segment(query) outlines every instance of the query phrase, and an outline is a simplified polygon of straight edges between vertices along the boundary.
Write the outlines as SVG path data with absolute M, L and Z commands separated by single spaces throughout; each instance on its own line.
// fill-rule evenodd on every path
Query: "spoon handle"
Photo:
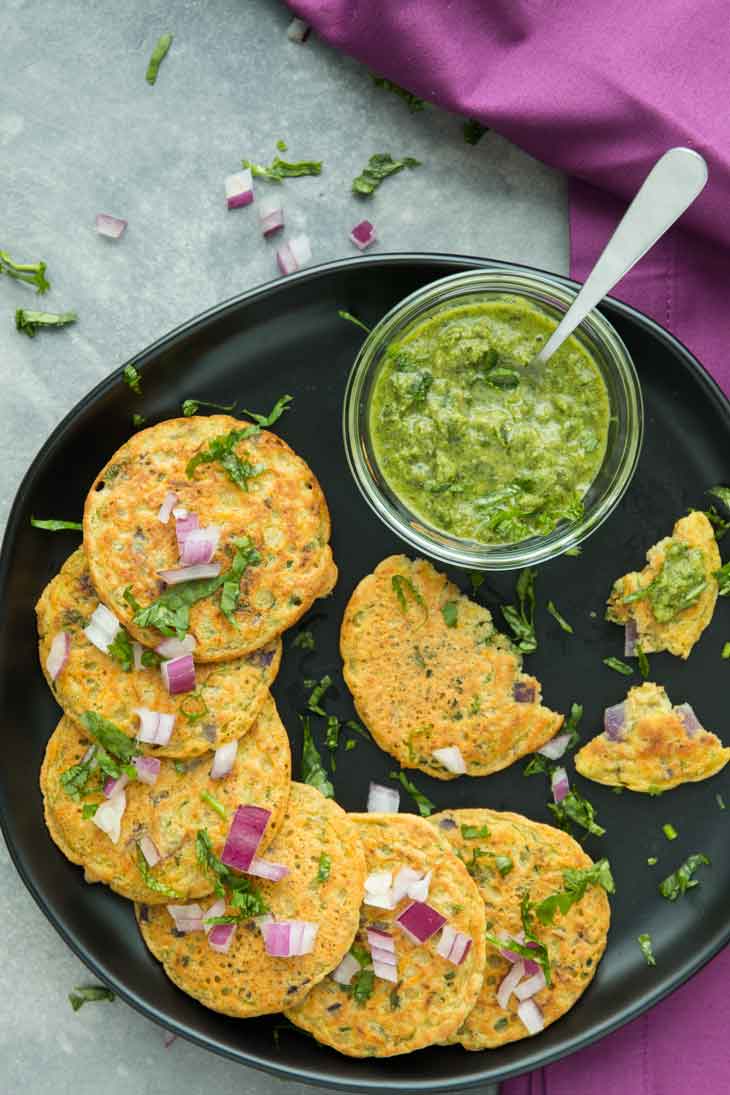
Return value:
M 708 175 L 706 162 L 699 154 L 689 148 L 675 147 L 666 152 L 650 171 L 568 311 L 550 338 L 533 360 L 537 363 L 545 363 L 586 316 L 686 210 L 704 188 Z

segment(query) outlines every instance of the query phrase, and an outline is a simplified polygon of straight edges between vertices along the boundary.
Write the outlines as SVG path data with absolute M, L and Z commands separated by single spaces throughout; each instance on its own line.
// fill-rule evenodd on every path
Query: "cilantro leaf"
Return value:
M 535 605 L 535 579 L 537 571 L 531 568 L 525 568 L 520 574 L 517 580 L 516 587 L 518 606 L 502 606 L 501 610 L 504 618 L 512 632 L 518 649 L 525 653 L 534 652 L 537 648 L 537 642 L 534 625 Z
M 295 637 L 292 642 L 292 646 L 307 651 L 314 651 L 316 648 L 316 643 L 312 631 L 308 630 L 301 630 Z
M 173 41 L 173 33 L 166 33 L 159 38 L 153 50 L 149 60 L 145 78 L 149 85 L 153 86 L 156 82 L 159 70 L 160 64 L 167 54 Z
M 548 807 L 553 814 L 559 827 L 569 832 L 571 822 L 577 824 L 593 835 L 600 836 L 605 835 L 605 829 L 597 823 L 595 807 L 575 789 L 571 789 L 560 803 L 548 803 Z
M 83 531 L 83 523 L 77 522 L 53 519 L 37 519 L 31 515 L 30 522 L 33 527 L 50 531 L 72 530 L 77 531 Z
M 485 581 L 485 577 L 483 573 L 475 571 L 469 572 L 469 577 L 472 596 L 476 595 L 479 589 Z
M 70 311 L 63 313 L 53 313 L 17 308 L 15 315 L 16 330 L 34 338 L 40 327 L 62 327 L 76 322 L 78 317 L 76 313 Z
M 689 890 L 699 885 L 699 880 L 691 877 L 700 865 L 711 865 L 710 859 L 702 854 L 693 854 L 672 874 L 663 880 L 659 886 L 659 893 L 669 901 L 675 901 Z
M 120 628 L 117 633 L 114 639 L 109 645 L 107 651 L 108 655 L 118 662 L 126 673 L 132 671 L 134 658 L 132 644 L 128 634 L 124 628 Z
M 260 426 L 247 426 L 239 429 L 233 429 L 227 434 L 215 437 L 209 441 L 207 449 L 195 454 L 186 466 L 186 474 L 188 478 L 194 478 L 195 471 L 202 464 L 218 462 L 225 471 L 230 481 L 246 491 L 248 490 L 248 480 L 261 474 L 264 469 L 237 455 L 234 448 L 237 444 L 254 436 L 260 432 Z
M 107 752 L 124 764 L 130 764 L 133 757 L 139 753 L 136 742 L 125 735 L 115 724 L 94 712 L 86 711 L 79 719 L 89 736 Z
M 277 421 L 289 407 L 293 400 L 292 395 L 282 395 L 276 402 L 268 415 L 263 415 L 244 409 L 242 413 L 247 415 L 255 421 L 262 428 L 269 427 Z
M 122 375 L 124 383 L 137 395 L 142 395 L 141 380 L 141 375 L 134 365 L 131 364 L 124 367 Z
M 311 732 L 309 716 L 300 716 L 303 730 L 303 743 L 301 769 L 301 775 L 302 781 L 314 787 L 322 793 L 325 797 L 334 798 L 334 788 L 327 776 Z
M 152 873 L 148 863 L 141 849 L 138 844 L 136 854 L 137 865 L 143 880 L 145 886 L 152 891 L 178 900 L 182 895 L 170 887 L 159 881 Z
M 354 977 L 349 987 L 351 992 L 352 998 L 361 1006 L 365 1004 L 372 994 L 374 987 L 374 973 L 373 969 L 361 969 Z
M 636 643 L 636 652 L 639 670 L 643 679 L 648 679 L 650 672 L 650 667 L 648 658 L 640 644 Z
M 260 891 L 248 877 L 238 874 L 228 867 L 213 853 L 210 839 L 207 829 L 200 829 L 196 835 L 196 853 L 198 862 L 202 868 L 212 874 L 215 879 L 215 894 L 223 898 L 226 894 L 226 889 L 230 891 L 229 904 L 240 912 L 243 919 L 249 919 L 268 913 L 268 907 Z
M 413 799 L 417 805 L 419 812 L 422 817 L 429 817 L 436 807 L 434 803 L 423 793 L 414 784 L 406 775 L 403 771 L 398 772 L 389 772 L 389 778 L 399 782 L 403 788 Z
M 577 545 L 572 547 L 565 550 L 564 555 L 572 557 L 579 557 L 582 553 L 582 547 Z
M 408 578 L 400 574 L 392 575 L 391 583 L 392 588 L 398 600 L 402 613 L 407 613 L 407 604 L 406 593 L 408 593 L 412 598 L 424 611 L 427 615 L 427 609 L 422 596 L 412 581 Z
M 572 703 L 569 715 L 563 726 L 561 733 L 568 732 L 570 736 L 566 749 L 572 749 L 580 739 L 579 729 L 584 710 L 582 704 Z
M 461 824 L 460 829 L 462 839 L 468 840 L 481 838 L 485 838 L 489 836 L 489 830 L 487 824 L 481 827 L 473 825 Z
M 730 510 L 730 487 L 719 485 L 715 485 L 706 492 L 716 497 Z M 3 255 L 0 251 L 0 259 L 2 259 Z
M 467 119 L 463 124 L 462 129 L 464 140 L 467 144 L 476 145 L 485 133 L 490 130 L 476 119 Z
M 360 328 L 368 334 L 370 334 L 371 328 L 369 327 L 350 312 L 343 310 L 338 310 L 338 316 L 343 319 L 355 325 Z
M 627 676 L 633 674 L 633 668 L 625 662 L 616 657 L 611 656 L 603 659 L 603 663 L 609 668 L 617 672 Z
M 411 113 L 419 112 L 423 110 L 425 106 L 425 101 L 399 85 L 386 78 L 370 73 L 372 79 L 375 86 L 382 89 L 390 92 L 403 99 Z
M 396 160 L 388 153 L 372 155 L 362 173 L 353 180 L 352 187 L 353 193 L 366 197 L 370 197 L 380 185 L 385 178 L 406 168 L 410 169 L 421 166 L 420 162 L 411 157 L 406 157 L 400 160 Z
M 320 854 L 316 879 L 319 883 L 327 881 L 330 877 L 331 865 L 331 858 L 328 854 L 324 852 Z
M 134 413 L 132 416 L 132 423 L 134 428 L 137 429 L 143 427 L 147 421 L 146 417 L 138 413 Z
M 342 726 L 339 719 L 336 715 L 328 715 L 325 733 L 325 743 L 331 754 L 331 766 L 333 773 L 335 770 L 335 754 L 339 744 L 339 739 Z
M 573 634 L 573 628 L 565 619 L 558 610 L 552 600 L 547 602 L 547 609 L 548 611 L 558 623 L 562 630 L 567 633 Z
M 46 268 L 46 263 L 42 261 L 34 263 L 16 263 L 10 256 L 7 251 L 0 250 L 0 274 L 25 283 L 34 286 L 38 295 L 43 295 L 51 286 L 45 276 Z
M 184 416 L 188 417 L 196 415 L 200 407 L 204 407 L 228 413 L 234 412 L 237 404 L 237 400 L 228 405 L 224 405 L 206 401 L 193 399 L 187 399 L 180 405 Z
M 589 886 L 599 885 L 608 893 L 615 893 L 615 886 L 609 862 L 605 857 L 585 869 L 566 869 L 563 873 L 565 889 L 549 896 L 538 903 L 530 905 L 530 910 L 535 912 L 542 925 L 552 924 L 557 910 L 564 916 L 571 907 L 582 899 Z
M 200 792 L 200 799 L 204 802 L 222 818 L 226 819 L 226 810 L 222 803 L 206 790 Z
M 78 1011 L 85 1003 L 105 1001 L 110 1002 L 115 1001 L 116 997 L 115 993 L 111 990 L 102 986 L 76 986 L 72 992 L 67 995 L 74 1012 Z
M 704 511 L 706 517 L 712 525 L 716 541 L 720 541 L 725 535 L 730 527 L 730 521 L 725 518 L 720 514 L 715 506 L 711 505 L 708 510 Z
M 96 750 L 92 754 L 86 762 L 74 765 L 61 774 L 60 783 L 67 795 L 78 802 L 87 791 L 88 782 L 96 765 L 92 765 Z
M 653 953 L 651 936 L 647 933 L 643 933 L 637 937 L 637 941 L 648 966 L 656 966 L 656 961 Z
M 449 601 L 442 606 L 441 610 L 444 621 L 447 627 L 452 628 L 456 628 L 458 621 L 458 601 Z
M 510 873 L 514 867 L 514 863 L 510 856 L 502 855 L 497 855 L 495 858 L 495 864 L 501 876 L 504 877 Z
M 265 179 L 272 182 L 280 183 L 285 178 L 308 176 L 317 176 L 321 174 L 322 166 L 322 161 L 307 161 L 289 162 L 282 160 L 279 156 L 275 156 L 270 166 L 257 164 L 247 159 L 241 161 L 244 169 L 250 169 L 253 176 Z
M 730 562 L 726 562 L 719 570 L 715 572 L 714 576 L 717 580 L 719 585 L 719 589 L 718 591 L 720 596 L 726 596 L 730 595 Z
M 321 679 L 313 688 L 307 702 L 307 706 L 310 711 L 323 717 L 327 717 L 327 713 L 321 708 L 320 702 L 333 683 L 331 676 L 325 674 Z

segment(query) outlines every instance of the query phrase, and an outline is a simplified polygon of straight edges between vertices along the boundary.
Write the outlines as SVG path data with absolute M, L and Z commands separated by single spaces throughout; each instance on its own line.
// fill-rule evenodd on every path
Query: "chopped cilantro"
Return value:
M 572 557 L 579 557 L 582 553 L 582 548 L 577 545 L 572 547 L 565 550 L 564 555 Z
M 730 562 L 726 562 L 719 570 L 715 572 L 715 577 L 718 581 L 719 587 L 718 591 L 720 596 L 726 596 L 730 595 Z
M 133 662 L 134 658 L 133 653 L 132 643 L 126 630 L 120 627 L 114 639 L 109 645 L 107 651 L 108 655 L 118 662 L 125 672 L 130 672 L 133 667 Z
M 330 876 L 331 866 L 331 858 L 328 854 L 324 852 L 320 854 L 316 879 L 319 884 L 328 880 Z
M 647 933 L 643 933 L 637 937 L 637 941 L 641 949 L 643 955 L 648 966 L 656 966 L 656 961 L 653 953 L 651 936 Z
M 412 581 L 408 578 L 400 574 L 392 575 L 391 584 L 398 601 L 401 609 L 404 614 L 407 612 L 407 603 L 406 592 L 427 614 L 427 609 L 422 596 Z
M 411 113 L 419 112 L 423 110 L 425 106 L 425 101 L 399 85 L 390 80 L 371 73 L 371 77 L 375 86 L 382 89 L 390 92 L 403 99 Z
M 447 627 L 454 628 L 457 626 L 458 618 L 458 601 L 449 601 L 444 604 L 441 609 L 444 621 Z
M 82 807 L 82 816 L 83 820 L 89 820 L 94 817 L 99 807 L 100 803 L 85 803 Z
M 72 992 L 68 994 L 68 999 L 75 1013 L 85 1004 L 91 1002 L 99 1002 L 104 1001 L 111 1002 L 115 1001 L 116 997 L 115 993 L 103 986 L 76 986 Z
M 268 415 L 264 415 L 244 409 L 242 413 L 253 419 L 259 427 L 265 428 L 273 425 L 288 409 L 293 400 L 292 395 L 282 395 L 276 402 Z
M 66 794 L 79 803 L 81 798 L 93 790 L 101 790 L 101 786 L 87 790 L 90 777 L 99 762 L 95 760 L 98 751 L 96 746 L 89 757 L 85 762 L 74 765 L 62 773 L 60 777 L 60 782 Z
M 17 308 L 15 315 L 16 330 L 33 338 L 41 327 L 62 327 L 76 322 L 78 317 L 76 313 L 70 311 L 63 313 L 51 313 Z
M 531 946 L 526 943 L 521 943 L 512 937 L 498 938 L 489 932 L 485 933 L 486 941 L 496 947 L 499 952 L 507 949 L 523 958 L 535 961 L 541 966 L 548 986 L 552 985 L 552 978 L 549 958 L 546 946 L 537 939 L 524 910 L 526 896 L 523 902 L 523 930 L 527 941 L 537 945 Z
M 307 706 L 310 711 L 323 717 L 327 717 L 327 714 L 321 706 L 320 702 L 333 684 L 331 676 L 325 675 L 315 684 L 307 701 Z
M 178 900 L 182 895 L 170 887 L 161 882 L 153 875 L 150 867 L 141 849 L 138 844 L 136 854 L 137 865 L 145 885 L 149 889 L 155 892 Z
M 476 571 L 469 572 L 469 577 L 472 595 L 476 595 L 485 580 L 484 574 Z
M 367 741 L 371 741 L 372 739 L 368 731 L 359 723 L 355 720 L 347 720 L 345 723 L 345 728 L 359 735 Z
M 658 861 L 657 857 L 652 856 L 647 858 L 647 864 L 651 866 L 652 866 L 656 865 Z
M 374 986 L 374 973 L 373 969 L 361 969 L 354 977 L 349 987 L 351 991 L 352 998 L 361 1006 L 365 1004 L 372 994 Z
M 302 630 L 293 638 L 292 646 L 307 651 L 314 651 L 316 648 L 316 643 L 313 633 L 309 630 Z
M 369 327 L 350 312 L 343 310 L 338 310 L 338 316 L 343 319 L 355 325 L 360 328 L 368 334 L 370 334 L 371 328 Z
M 145 425 L 147 421 L 146 417 L 138 413 L 134 413 L 132 416 L 132 424 L 135 429 L 139 429 Z
M 722 810 L 726 810 L 726 805 L 722 794 L 718 793 L 715 796 L 718 807 Z
M 334 798 L 334 788 L 327 776 L 311 732 L 309 716 L 300 716 L 303 730 L 303 746 L 302 751 L 301 774 L 302 781 L 314 787 L 322 793 L 325 797 Z
M 534 589 L 536 570 L 526 567 L 520 574 L 517 580 L 516 589 L 519 608 L 510 605 L 502 606 L 501 610 L 505 620 L 512 631 L 518 649 L 525 653 L 534 652 L 537 648 L 537 642 L 534 625 L 535 603 L 535 593 Z
M 730 641 L 725 643 L 724 642 L 721 655 L 723 659 L 730 659 Z
M 237 400 L 230 404 L 225 405 L 194 399 L 187 399 L 180 405 L 184 416 L 188 417 L 196 415 L 200 407 L 204 407 L 228 413 L 234 413 L 237 404 Z
M 94 712 L 86 710 L 79 720 L 90 737 L 107 752 L 124 764 L 130 764 L 133 758 L 139 751 L 135 741 L 126 736 L 115 724 Z
M 186 465 L 186 477 L 193 479 L 197 468 L 203 464 L 216 462 L 220 464 L 230 481 L 245 491 L 248 491 L 248 480 L 257 476 L 264 470 L 262 466 L 253 464 L 248 460 L 239 456 L 235 451 L 235 445 L 254 436 L 260 432 L 260 426 L 246 426 L 239 429 L 233 429 L 226 434 L 215 437 L 208 442 L 207 450 L 196 453 Z
M 34 263 L 16 263 L 10 256 L 7 251 L 0 250 L 0 274 L 25 283 L 34 286 L 38 295 L 43 295 L 51 286 L 45 276 L 46 268 L 46 263 L 42 261 Z
M 660 894 L 669 901 L 675 901 L 687 891 L 699 885 L 699 880 L 692 878 L 693 873 L 701 865 L 710 865 L 710 859 L 702 854 L 693 854 L 672 874 L 663 880 L 659 887 Z
M 495 864 L 501 876 L 504 877 L 512 871 L 514 864 L 510 856 L 502 855 L 497 855 L 495 858 Z
M 485 838 L 489 836 L 489 830 L 487 825 L 480 826 L 461 824 L 460 828 L 462 839 L 468 840 L 481 838 Z
M 173 41 L 173 37 L 172 33 L 166 33 L 159 38 L 153 50 L 149 60 L 145 78 L 149 85 L 152 86 L 156 83 L 160 65 L 167 54 Z
M 717 485 L 708 489 L 707 493 L 711 494 L 718 498 L 729 510 L 730 508 L 730 487 L 721 485 Z M 0 259 L 2 259 L 3 255 L 0 251 Z
M 597 823 L 595 807 L 575 789 L 571 789 L 560 803 L 548 803 L 548 807 L 553 814 L 558 825 L 569 832 L 571 822 L 581 826 L 589 833 L 599 836 L 605 835 L 605 829 Z
M 424 794 L 420 792 L 413 782 L 409 779 L 403 771 L 398 772 L 389 772 L 389 778 L 393 780 L 398 781 L 406 792 L 411 795 L 418 807 L 420 815 L 424 817 L 429 817 L 435 808 L 435 804 Z
M 278 151 L 284 152 L 288 150 L 288 144 L 282 139 L 276 140 L 276 147 Z
M 242 166 L 246 169 L 250 169 L 253 176 L 265 179 L 272 182 L 279 183 L 285 178 L 308 176 L 316 176 L 321 174 L 322 166 L 322 161 L 307 161 L 289 162 L 282 160 L 279 156 L 275 156 L 269 166 L 258 164 L 246 159 L 242 159 Z
M 222 803 L 206 790 L 203 790 L 200 794 L 201 800 L 211 807 L 221 818 L 226 818 L 226 810 Z
M 599 885 L 608 893 L 615 893 L 615 886 L 609 862 L 605 857 L 585 869 L 567 869 L 563 871 L 564 889 L 552 894 L 538 903 L 529 906 L 531 912 L 535 913 L 542 925 L 552 924 L 556 912 L 566 915 L 570 908 L 582 899 L 589 886 Z
M 157 668 L 163 659 L 162 657 L 152 650 L 144 650 L 141 657 L 141 662 L 143 667 L 152 669 Z
M 137 395 L 142 395 L 141 382 L 141 375 L 134 365 L 131 364 L 124 367 L 122 375 L 124 383 Z
M 350 751 L 355 748 L 356 748 L 358 744 L 357 740 L 351 738 L 346 740 L 345 747 L 345 751 Z
M 562 630 L 570 634 L 573 634 L 573 628 L 565 619 L 558 610 L 552 600 L 547 602 L 547 610 L 554 618 L 558 623 Z
M 708 510 L 704 511 L 705 515 L 713 528 L 716 541 L 720 541 L 725 535 L 730 527 L 730 522 L 720 514 L 715 506 L 711 505 Z
M 66 530 L 83 531 L 83 523 L 77 522 L 53 519 L 38 519 L 32 516 L 30 519 L 31 526 L 37 528 L 49 531 L 57 531 Z
M 462 129 L 464 140 L 467 144 L 476 145 L 481 139 L 486 132 L 488 132 L 488 128 L 476 119 L 466 119 L 462 125 Z
M 249 919 L 268 913 L 268 908 L 261 893 L 248 877 L 238 874 L 223 864 L 213 852 L 209 835 L 206 829 L 197 830 L 196 841 L 196 854 L 199 865 L 215 877 L 215 895 L 221 897 L 226 896 L 226 890 L 230 891 L 229 904 L 242 914 L 242 918 Z
M 341 723 L 337 716 L 333 715 L 328 715 L 325 733 L 325 743 L 331 754 L 331 763 L 332 771 L 335 772 L 335 753 L 338 747 L 341 728 Z
M 617 657 L 610 656 L 603 659 L 603 663 L 608 667 L 617 672 L 627 676 L 632 675 L 633 671 L 632 667 Z
M 662 826 L 662 830 L 667 840 L 672 841 L 678 838 L 678 833 L 674 826 L 670 823 L 666 823 Z
M 353 180 L 352 187 L 353 193 L 366 197 L 370 197 L 380 185 L 385 178 L 406 168 L 412 169 L 421 165 L 419 161 L 411 157 L 407 157 L 395 161 L 389 153 L 372 155 L 362 173 Z
M 638 665 L 640 673 L 643 679 L 648 679 L 650 672 L 650 667 L 648 658 L 640 644 L 636 644 L 636 653 L 638 661 Z

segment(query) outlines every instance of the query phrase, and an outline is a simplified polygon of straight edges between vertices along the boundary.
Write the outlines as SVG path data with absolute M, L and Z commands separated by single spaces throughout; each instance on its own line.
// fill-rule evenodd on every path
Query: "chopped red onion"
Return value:
M 496 996 L 498 1005 L 503 1009 L 507 1008 L 512 993 L 517 985 L 525 975 L 524 964 L 521 960 L 517 960 L 512 966 L 498 988 Z
M 120 622 L 112 612 L 104 605 L 99 603 L 90 618 L 89 623 L 83 630 L 88 640 L 96 647 L 104 653 L 108 653 L 108 648 L 115 638 L 121 626 Z
M 360 968 L 360 963 L 353 955 L 348 952 L 340 963 L 330 975 L 335 982 L 342 985 L 349 985 L 353 978 Z
M 187 634 L 182 641 L 172 636 L 160 642 L 155 648 L 155 652 L 166 659 L 171 659 L 183 656 L 187 654 L 191 654 L 195 651 L 197 644 L 194 636 Z
M 119 777 L 115 778 L 109 777 L 105 780 L 103 787 L 103 794 L 108 799 L 112 797 L 116 792 L 124 789 L 129 782 L 128 774 L 124 773 Z
M 186 535 L 181 549 L 180 562 L 184 567 L 210 563 L 218 545 L 221 533 L 221 527 L 212 525 L 192 530 Z
M 697 731 L 704 729 L 702 725 L 697 718 L 693 709 L 690 704 L 685 702 L 674 707 L 674 712 L 678 715 L 684 726 L 687 734 L 690 738 L 694 737 Z
M 304 955 L 313 952 L 315 940 L 319 925 L 310 922 L 291 920 L 281 920 L 261 925 L 261 929 L 264 940 L 266 952 L 272 957 L 287 957 Z
M 214 754 L 214 758 L 210 773 L 211 779 L 221 779 L 227 776 L 231 772 L 236 758 L 238 747 L 238 741 L 234 740 L 217 749 Z
M 160 669 L 163 681 L 168 692 L 172 695 L 193 691 L 196 685 L 195 668 L 192 655 L 188 654 L 161 662 Z
M 373 956 L 372 964 L 375 976 L 381 979 L 394 983 L 398 982 L 398 976 L 397 967 L 377 959 Z
M 291 41 L 300 44 L 304 43 L 310 32 L 311 28 L 305 21 L 299 18 L 294 18 L 290 23 L 287 29 L 287 38 Z
M 615 742 L 616 741 L 622 740 L 625 721 L 625 707 L 623 702 L 605 709 L 604 714 L 604 730 L 608 739 Z
M 551 786 L 554 802 L 559 804 L 568 794 L 570 789 L 569 782 L 566 770 L 562 767 L 557 767 L 553 772 L 551 778 Z
M 275 882 L 279 882 L 290 873 L 290 869 L 286 866 L 269 861 L 258 857 L 254 857 L 249 866 L 247 873 L 254 876 L 259 877 Z
M 368 220 L 364 220 L 354 226 L 349 236 L 350 240 L 362 251 L 375 242 L 377 238 L 374 227 Z
M 436 953 L 456 965 L 462 964 L 471 947 L 473 941 L 470 935 L 456 931 L 450 924 L 444 924 L 440 940 L 436 948 Z
M 238 871 L 247 872 L 255 856 L 272 811 L 256 806 L 248 805 L 237 807 L 233 820 L 229 829 L 221 856 L 221 861 L 227 866 Z
M 161 763 L 160 759 L 155 757 L 137 756 L 132 759 L 132 763 L 137 771 L 137 777 L 139 781 L 149 785 L 154 785 L 156 782 L 160 773 Z
M 168 745 L 174 725 L 176 716 L 172 714 L 161 713 L 147 708 L 140 707 L 133 709 L 133 713 L 137 714 L 140 720 L 140 726 L 136 736 L 137 740 L 147 744 Z
M 624 656 L 628 657 L 632 657 L 636 655 L 636 649 L 638 637 L 638 630 L 636 622 L 633 618 L 629 618 L 625 626 L 625 635 Z
M 426 903 L 414 901 L 402 911 L 396 919 L 396 923 L 412 941 L 418 944 L 426 942 L 430 938 L 446 923 L 446 918 Z
M 399 813 L 400 794 L 398 790 L 375 783 L 371 782 L 369 787 L 369 791 L 367 803 L 367 812 L 380 813 Z
M 230 948 L 236 929 L 236 923 L 231 924 L 217 925 L 212 926 L 208 933 L 208 943 L 212 950 L 222 954 L 227 954 Z
M 377 928 L 369 927 L 365 929 L 369 947 L 385 951 L 389 951 L 395 955 L 395 941 L 389 932 Z
M 531 1036 L 540 1032 L 544 1029 L 544 1019 L 541 1010 L 533 1000 L 529 999 L 520 1003 L 517 1009 L 518 1016 Z
M 435 749 L 432 753 L 433 757 L 448 771 L 454 774 L 460 775 L 466 773 L 466 766 L 462 754 L 457 746 L 452 746 Z
M 514 991 L 516 996 L 520 1001 L 529 999 L 546 986 L 546 980 L 543 969 L 538 967 L 538 971 L 532 976 L 518 985 Z
M 61 671 L 67 663 L 70 652 L 71 641 L 70 636 L 67 632 L 61 631 L 55 635 L 50 647 L 49 653 L 46 660 L 46 669 L 52 681 L 55 681 Z
M 168 523 L 171 514 L 178 500 L 178 495 L 174 492 L 168 491 L 165 497 L 158 513 L 158 521 L 164 524 Z
M 268 197 L 261 200 L 258 204 L 258 215 L 262 233 L 266 238 L 284 226 L 284 216 L 281 202 L 278 198 L 272 197 Z
M 208 934 L 215 925 L 208 924 L 207 921 L 224 916 L 226 912 L 226 902 L 224 898 L 218 898 L 205 912 L 203 922 L 203 930 Z
M 182 552 L 185 540 L 191 531 L 199 528 L 199 519 L 197 515 L 181 507 L 173 509 L 172 513 L 175 518 L 176 524 L 176 535 L 179 552 Z
M 276 258 L 281 274 L 286 275 L 295 272 L 311 260 L 312 256 L 311 247 L 308 237 L 303 234 L 286 240 L 276 252 Z
M 376 961 L 393 966 L 397 966 L 397 958 L 395 952 L 375 946 L 370 946 L 370 952 L 374 963 Z
M 167 905 L 166 907 L 174 922 L 177 931 L 184 933 L 203 931 L 203 923 L 204 913 L 202 908 L 198 903 L 186 905 Z
M 227 176 L 224 182 L 228 210 L 245 206 L 254 201 L 252 174 L 250 169 L 245 169 L 240 172 Z
M 209 563 L 183 567 L 160 571 L 158 573 L 160 577 L 168 586 L 170 586 L 191 580 L 216 577 L 220 574 L 221 566 L 219 563 Z
M 397 905 L 405 896 L 410 896 L 412 900 L 422 900 L 410 892 L 411 887 L 420 881 L 423 876 L 422 872 L 413 869 L 409 867 L 403 867 L 398 872 L 393 880 L 392 891 L 393 902 Z
M 513 686 L 513 697 L 517 703 L 531 703 L 535 702 L 536 696 L 536 689 L 534 683 L 527 681 L 517 680 Z
M 105 801 L 99 805 L 91 820 L 100 829 L 107 834 L 114 845 L 119 842 L 121 830 L 121 821 L 126 808 L 126 796 L 123 787 Z
M 570 739 L 570 733 L 563 733 L 553 738 L 536 751 L 551 760 L 560 759 L 564 754 L 568 746 Z
M 147 863 L 150 867 L 154 867 L 161 859 L 160 853 L 149 836 L 145 834 L 138 840 L 138 846 Z
M 121 237 L 128 225 L 128 221 L 108 214 L 100 213 L 96 215 L 96 229 L 99 234 L 110 238 L 117 239 Z
M 144 650 L 141 643 L 135 641 L 132 643 L 133 661 L 133 668 L 138 671 L 143 668 L 142 658 Z

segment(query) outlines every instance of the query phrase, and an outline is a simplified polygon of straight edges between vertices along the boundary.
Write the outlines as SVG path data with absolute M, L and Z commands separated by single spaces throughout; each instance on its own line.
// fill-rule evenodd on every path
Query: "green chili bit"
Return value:
M 405 614 L 407 611 L 407 602 L 406 593 L 421 607 L 426 615 L 428 611 L 422 596 L 412 581 L 408 578 L 400 574 L 392 575 L 391 583 L 392 588 L 398 600 L 401 610 Z
M 723 659 L 730 659 L 730 641 L 724 643 L 721 655 Z
M 320 793 L 329 798 L 334 798 L 334 788 L 326 773 L 312 735 L 309 716 L 300 716 L 303 732 L 303 740 L 301 770 L 302 781 L 316 788 Z
M 7 251 L 0 250 L 0 276 L 4 274 L 9 277 L 35 287 L 37 295 L 43 295 L 51 286 L 45 276 L 46 268 L 46 263 L 41 261 L 34 263 L 16 263 L 10 256 Z
M 201 407 L 217 410 L 226 413 L 234 413 L 237 405 L 237 400 L 230 404 L 226 405 L 200 400 L 191 399 L 187 399 L 180 405 L 184 416 L 188 417 L 196 415 Z
M 342 727 L 340 721 L 336 715 L 328 715 L 325 733 L 325 743 L 331 754 L 330 760 L 333 773 L 336 768 L 335 757 L 335 753 L 338 747 L 340 734 Z
M 180 706 L 180 710 L 185 718 L 191 725 L 196 723 L 209 713 L 209 709 L 202 695 L 197 692 L 191 692 L 186 695 Z
M 275 156 L 269 166 L 258 164 L 245 158 L 241 161 L 244 169 L 250 169 L 253 176 L 277 183 L 281 183 L 283 179 L 288 178 L 307 176 L 317 176 L 321 174 L 322 168 L 322 161 L 308 161 L 288 162 L 283 160 L 279 156 Z
M 730 562 L 726 562 L 714 575 L 718 582 L 719 588 L 718 592 L 720 596 L 726 596 L 730 595 Z
M 636 654 L 638 662 L 638 668 L 643 679 L 648 679 L 650 672 L 649 660 L 640 644 L 636 644 Z
M 501 876 L 504 877 L 512 871 L 514 864 L 510 856 L 500 855 L 495 856 L 495 864 Z
M 534 625 L 535 603 L 535 584 L 536 570 L 526 567 L 520 574 L 517 580 L 516 589 L 519 607 L 508 605 L 502 606 L 501 610 L 504 618 L 512 632 L 518 649 L 525 653 L 534 652 L 537 648 L 537 642 Z
M 205 790 L 200 793 L 201 800 L 211 807 L 221 818 L 226 818 L 226 810 L 222 803 L 209 792 Z
M 406 168 L 411 169 L 422 165 L 419 161 L 411 157 L 396 160 L 388 153 L 372 155 L 362 173 L 353 180 L 352 187 L 353 193 L 369 198 L 381 184 L 385 178 Z
M 678 832 L 671 823 L 666 823 L 662 826 L 662 830 L 667 840 L 672 841 L 678 838 Z
M 330 876 L 331 866 L 331 858 L 328 854 L 324 852 L 320 854 L 316 879 L 319 884 L 328 880 Z
M 338 316 L 343 319 L 355 325 L 360 328 L 368 334 L 369 334 L 372 329 L 350 312 L 343 310 L 338 310 Z
M 565 619 L 558 610 L 553 601 L 552 600 L 547 602 L 547 609 L 548 611 L 558 623 L 561 629 L 566 633 L 573 634 L 573 628 Z
M 76 312 L 54 313 L 36 311 L 19 308 L 15 314 L 15 320 L 16 330 L 24 333 L 30 337 L 34 337 L 39 329 L 43 327 L 62 327 L 76 322 L 78 318 Z
M 620 659 L 612 656 L 603 659 L 603 663 L 609 668 L 626 676 L 634 674 L 632 667 Z
M 675 901 L 689 890 L 699 885 L 699 880 L 692 878 L 693 873 L 701 865 L 710 865 L 710 859 L 702 854 L 693 854 L 672 874 L 663 880 L 659 887 L 660 894 L 669 901 Z
M 418 807 L 420 815 L 424 817 L 429 817 L 436 808 L 435 804 L 423 794 L 407 776 L 402 772 L 389 772 L 389 778 L 399 782 L 403 788 L 414 800 Z
M 423 110 L 425 106 L 425 101 L 399 85 L 388 79 L 379 76 L 371 72 L 370 74 L 374 84 L 377 87 L 390 92 L 403 99 L 411 113 L 419 112 Z
M 173 33 L 166 33 L 159 38 L 154 48 L 150 57 L 146 73 L 146 80 L 150 86 L 153 86 L 156 82 L 161 63 L 167 54 L 173 41 Z
M 128 365 L 124 367 L 122 374 L 124 383 L 137 395 L 142 395 L 141 380 L 141 375 L 134 365 Z
M 31 526 L 37 528 L 49 531 L 60 531 L 64 530 L 83 531 L 83 525 L 79 522 L 51 519 L 38 519 L 32 516 L 30 519 Z
M 656 865 L 658 861 L 657 857 L 653 856 L 647 858 L 647 865 L 652 866 Z
M 115 992 L 103 986 L 76 986 L 72 992 L 68 994 L 68 999 L 75 1013 L 85 1004 L 91 1002 L 99 1002 L 103 1001 L 114 1002 L 116 998 Z
M 656 966 L 656 961 L 653 953 L 651 936 L 647 933 L 643 933 L 637 937 L 637 941 L 648 966 Z

